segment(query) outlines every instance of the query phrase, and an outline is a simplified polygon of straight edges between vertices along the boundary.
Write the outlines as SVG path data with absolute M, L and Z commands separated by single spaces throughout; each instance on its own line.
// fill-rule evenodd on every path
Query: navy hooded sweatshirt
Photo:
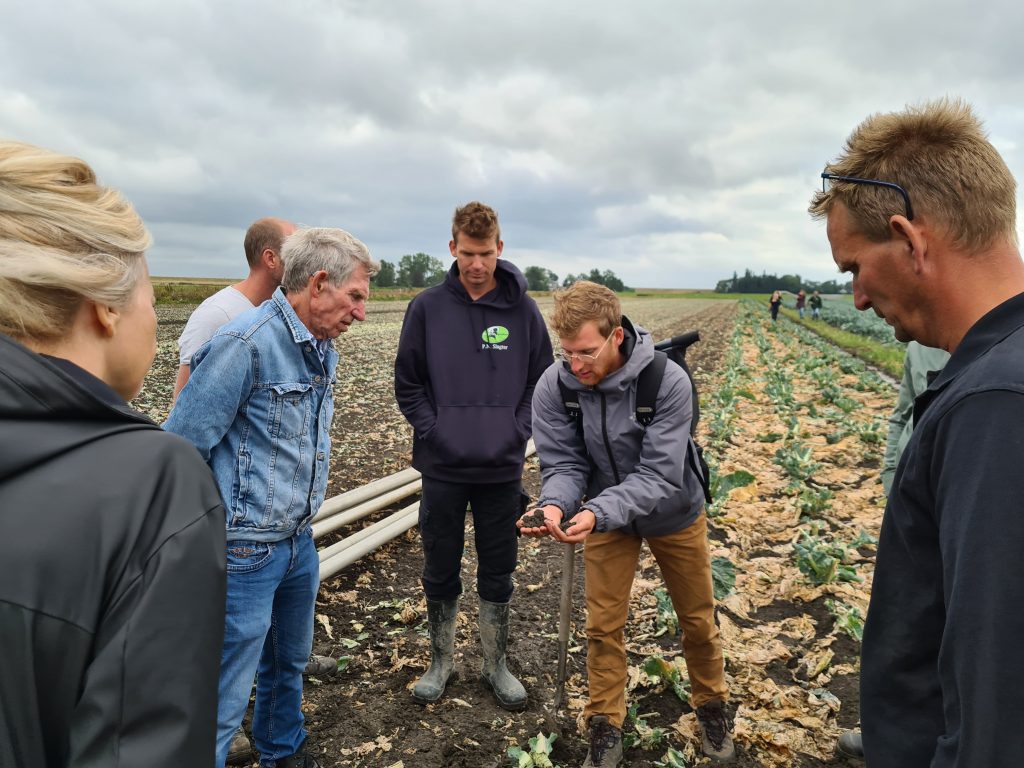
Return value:
M 520 479 L 526 444 L 531 432 L 531 402 L 535 383 L 553 360 L 551 343 L 544 321 L 536 303 L 527 294 L 527 282 L 515 266 L 499 258 L 495 272 L 496 288 L 473 302 L 460 281 L 457 263 L 453 263 L 443 283 L 422 292 L 410 302 L 405 316 L 395 366 L 395 392 L 399 407 L 414 429 L 413 466 L 425 476 L 444 481 L 464 483 L 499 483 Z

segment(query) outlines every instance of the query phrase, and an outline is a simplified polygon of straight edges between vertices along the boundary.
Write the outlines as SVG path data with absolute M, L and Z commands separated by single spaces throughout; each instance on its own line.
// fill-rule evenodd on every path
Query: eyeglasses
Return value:
M 821 172 L 823 192 L 828 192 L 831 186 L 830 182 L 835 182 L 871 185 L 891 189 L 899 193 L 902 197 L 905 204 L 906 218 L 912 221 L 914 217 L 910 198 L 908 192 L 901 186 L 895 183 L 884 181 L 839 175 L 828 172 Z
M 614 334 L 614 330 L 605 340 L 596 353 L 592 354 L 572 353 L 561 350 L 556 354 L 557 358 L 563 361 L 571 364 L 574 359 L 578 359 L 585 364 L 593 364 L 601 354 Z

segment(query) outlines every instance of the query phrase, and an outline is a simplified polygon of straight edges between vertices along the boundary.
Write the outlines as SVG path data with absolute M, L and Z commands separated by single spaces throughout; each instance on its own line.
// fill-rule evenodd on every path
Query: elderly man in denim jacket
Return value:
M 364 318 L 370 279 L 379 268 L 364 245 L 342 229 L 301 229 L 287 239 L 282 251 L 285 269 L 282 285 L 268 301 L 223 326 L 193 357 L 191 374 L 165 427 L 193 441 L 213 472 L 226 507 L 228 581 L 225 634 L 219 685 L 217 767 L 224 766 L 229 744 L 246 711 L 254 677 L 258 676 L 252 731 L 262 766 L 307 766 L 316 764 L 306 753 L 302 711 L 302 673 L 311 649 L 314 605 L 319 583 L 319 563 L 311 532 L 311 519 L 324 499 L 327 484 L 334 385 L 338 355 L 330 341 Z

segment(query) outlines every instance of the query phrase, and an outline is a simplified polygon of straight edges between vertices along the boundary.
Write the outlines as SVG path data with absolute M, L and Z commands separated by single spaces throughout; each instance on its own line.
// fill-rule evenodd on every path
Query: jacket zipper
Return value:
M 612 471 L 615 484 L 619 485 L 621 482 L 618 470 L 613 455 L 609 437 L 607 432 L 606 413 L 606 397 L 604 393 L 600 393 L 601 401 L 601 415 L 602 437 Z
M 612 471 L 613 477 L 616 485 L 621 484 L 621 480 L 613 454 L 607 430 L 606 411 L 606 398 L 604 392 L 600 393 L 601 401 L 601 419 L 602 435 L 603 441 Z M 635 518 L 630 524 L 631 529 L 635 535 L 640 535 Z

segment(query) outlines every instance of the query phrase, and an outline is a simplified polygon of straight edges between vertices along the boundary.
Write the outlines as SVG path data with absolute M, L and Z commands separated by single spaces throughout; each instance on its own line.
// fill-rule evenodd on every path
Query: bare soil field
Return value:
M 802 369 L 796 353 L 821 356 L 802 339 L 741 311 L 730 301 L 635 299 L 624 301 L 624 312 L 659 339 L 697 329 L 703 338 L 687 356 L 702 392 L 702 437 L 721 475 L 747 471 L 756 479 L 722 496 L 710 521 L 713 555 L 733 564 L 736 584 L 719 605 L 727 674 L 736 707 L 737 766 L 818 766 L 835 764 L 831 750 L 839 729 L 857 724 L 857 642 L 842 630 L 846 620 L 835 604 L 865 612 L 873 555 L 869 538 L 844 553 L 843 563 L 862 580 L 811 584 L 794 559 L 794 547 L 809 525 L 801 510 L 802 488 L 826 488 L 832 500 L 810 525 L 815 536 L 853 541 L 861 530 L 876 535 L 880 519 L 879 444 L 863 437 L 886 418 L 895 394 L 882 388 L 865 389 L 856 376 L 835 368 L 829 381 L 857 405 L 847 414 L 849 434 L 839 435 L 831 408 L 821 402 L 822 374 Z M 513 764 L 505 753 L 541 732 L 557 734 L 551 761 L 566 768 L 582 764 L 586 750 L 578 723 L 586 692 L 582 554 L 578 552 L 567 703 L 552 714 L 562 547 L 551 541 L 521 540 L 510 639 L 510 666 L 525 683 L 531 699 L 526 711 L 515 715 L 500 709 L 479 679 L 473 537 L 468 529 L 456 658 L 459 676 L 440 703 L 423 708 L 413 703 L 408 690 L 427 664 L 426 613 L 418 578 L 423 564 L 415 529 L 321 585 L 313 650 L 345 659 L 346 668 L 335 677 L 307 682 L 305 708 L 312 741 L 322 766 L 478 768 Z M 392 366 L 405 303 L 372 303 L 368 319 L 337 341 L 340 353 L 329 496 L 408 467 L 411 434 L 391 395 Z M 636 705 L 625 766 L 702 765 L 678 638 L 659 604 L 660 578 L 652 557 L 644 556 L 634 585 L 629 628 L 630 701 Z M 135 405 L 159 422 L 166 418 L 177 362 L 175 342 L 191 307 L 160 307 L 158 358 Z M 813 480 L 796 485 L 776 454 L 799 441 L 820 466 Z M 743 392 L 727 405 L 731 425 L 723 429 L 710 396 L 741 379 Z M 789 405 L 780 406 L 770 370 L 785 370 L 792 386 Z M 535 495 L 540 480 L 536 459 L 528 460 L 523 485 Z M 666 762 L 671 747 L 686 763 Z M 648 660 L 662 659 L 661 675 Z M 550 312 L 550 299 L 541 298 L 542 311 Z

